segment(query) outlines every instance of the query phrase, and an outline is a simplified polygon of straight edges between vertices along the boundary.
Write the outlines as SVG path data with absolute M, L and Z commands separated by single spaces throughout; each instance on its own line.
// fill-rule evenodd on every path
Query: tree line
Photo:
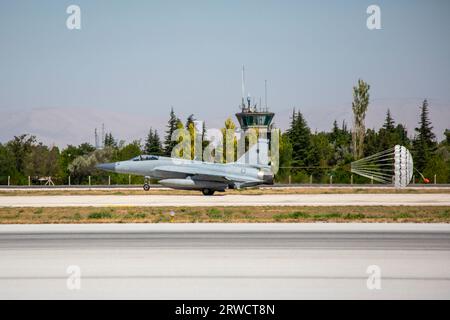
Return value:
M 389 109 L 387 109 L 384 123 L 379 130 L 365 128 L 365 116 L 369 103 L 369 85 L 361 80 L 353 89 L 353 129 L 349 130 L 347 123 L 334 121 L 329 131 L 312 132 L 300 110 L 294 109 L 291 116 L 289 128 L 279 136 L 279 169 L 275 180 L 279 182 L 307 183 L 313 177 L 313 182 L 328 183 L 331 175 L 334 183 L 350 183 L 350 162 L 390 148 L 397 144 L 403 145 L 412 151 L 414 161 L 414 165 L 418 172 L 417 179 L 422 174 L 432 180 L 436 174 L 438 183 L 450 183 L 450 130 L 445 130 L 445 140 L 437 141 L 429 116 L 430 107 L 426 99 L 420 107 L 420 117 L 411 139 L 404 125 L 395 121 Z M 196 131 L 194 115 L 190 115 L 184 124 L 176 115 L 172 107 L 163 139 L 157 130 L 150 128 L 148 134 L 143 141 L 135 140 L 130 143 L 115 138 L 110 131 L 104 135 L 103 148 L 97 149 L 89 143 L 83 143 L 77 146 L 69 145 L 61 150 L 55 146 L 46 146 L 33 135 L 25 134 L 18 136 L 0 146 L 0 184 L 6 184 L 9 175 L 11 184 L 27 184 L 29 175 L 34 183 L 38 183 L 38 178 L 51 176 L 56 184 L 67 184 L 70 176 L 71 184 L 86 184 L 90 175 L 92 184 L 106 184 L 110 176 L 112 184 L 128 184 L 130 176 L 103 172 L 95 168 L 96 163 L 128 160 L 141 154 L 161 155 L 170 157 L 173 149 L 184 138 L 180 136 L 176 141 L 172 141 L 172 136 L 176 129 L 183 129 L 191 138 L 191 159 L 195 156 L 194 147 L 195 135 L 199 135 L 203 150 L 211 142 L 206 139 L 206 125 L 200 133 Z M 226 150 L 225 143 L 214 152 L 223 152 L 223 159 L 227 158 L 225 153 L 230 152 L 236 158 L 237 139 L 234 136 L 234 150 Z M 225 122 L 222 131 L 225 138 L 226 129 L 236 129 L 235 123 L 229 117 Z M 354 183 L 367 183 L 367 179 L 354 176 Z M 132 176 L 131 183 L 142 183 L 143 178 Z

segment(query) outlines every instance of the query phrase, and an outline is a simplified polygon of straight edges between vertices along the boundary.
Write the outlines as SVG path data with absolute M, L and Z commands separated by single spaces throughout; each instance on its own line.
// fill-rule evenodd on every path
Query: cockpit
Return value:
M 158 156 L 150 155 L 140 155 L 131 159 L 133 161 L 145 161 L 154 160 L 158 160 L 159 158 Z

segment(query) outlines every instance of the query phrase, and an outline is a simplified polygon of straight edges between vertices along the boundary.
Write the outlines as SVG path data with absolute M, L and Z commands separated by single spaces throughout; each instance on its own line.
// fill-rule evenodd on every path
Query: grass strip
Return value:
M 0 208 L 0 224 L 89 223 L 166 223 L 170 222 L 183 223 L 269 223 L 285 222 L 299 223 L 306 222 L 340 222 L 344 223 L 353 222 L 376 223 L 386 222 L 397 223 L 450 223 L 450 206 L 416 207 L 397 206 L 387 207 L 347 207 L 343 206 L 329 207 L 271 207 L 266 207 L 134 207 L 119 207 L 101 208 L 87 207 L 33 208 L 29 207 L 17 208 Z M 175 216 L 171 218 L 170 211 L 175 211 Z

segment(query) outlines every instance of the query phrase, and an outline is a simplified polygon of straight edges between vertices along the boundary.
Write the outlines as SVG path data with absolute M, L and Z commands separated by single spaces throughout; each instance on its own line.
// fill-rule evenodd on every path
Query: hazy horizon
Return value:
M 380 128 L 389 107 L 396 122 L 405 124 L 411 137 L 419 119 L 419 109 L 424 99 L 428 99 L 435 135 L 442 141 L 444 129 L 450 127 L 450 43 L 447 39 L 450 32 L 450 2 L 443 0 L 421 1 L 367 1 L 363 0 L 333 1 L 128 1 L 44 1 L 35 2 L 19 1 L 0 2 L 0 118 L 0 142 L 6 142 L 19 133 L 33 133 L 46 143 L 60 145 L 94 142 L 94 127 L 100 129 L 103 122 L 118 140 L 144 139 L 150 127 L 156 128 L 163 137 L 171 106 L 183 121 L 192 113 L 209 128 L 220 128 L 227 117 L 234 119 L 241 99 L 241 66 L 246 66 L 246 89 L 255 98 L 264 100 L 264 80 L 268 80 L 268 107 L 276 114 L 274 121 L 279 128 L 286 130 L 294 107 L 303 113 L 312 131 L 330 130 L 334 121 L 351 123 L 352 88 L 360 77 L 371 85 L 371 101 L 366 120 L 367 128 Z M 69 30 L 66 26 L 66 7 L 76 3 L 81 9 L 81 30 Z M 367 7 L 372 4 L 380 5 L 382 30 L 369 30 L 366 25 Z

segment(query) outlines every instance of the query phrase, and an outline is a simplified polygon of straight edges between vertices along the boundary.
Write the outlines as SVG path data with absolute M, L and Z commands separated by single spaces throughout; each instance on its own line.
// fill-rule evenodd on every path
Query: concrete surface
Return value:
M 199 195 L 115 195 L 100 195 L 92 196 L 88 195 L 72 196 L 53 195 L 47 196 L 41 195 L 35 196 L 31 195 L 23 196 L 0 196 L 0 207 L 67 207 L 71 206 L 84 207 L 127 206 L 187 206 L 191 207 L 200 206 L 401 206 L 450 206 L 450 194 L 283 194 L 277 195 L 273 194 L 257 195 L 234 195 L 220 194 L 216 196 L 204 196 L 199 193 Z
M 44 299 L 51 298 L 76 299 L 144 298 L 149 299 L 303 299 L 316 298 L 351 299 L 450 299 L 450 225 L 416 224 L 180 224 L 129 225 L 0 225 L 0 299 L 20 298 Z M 379 266 L 381 289 L 368 290 L 368 266 Z M 69 266 L 80 267 L 80 289 L 69 290 L 75 282 L 67 272 Z

